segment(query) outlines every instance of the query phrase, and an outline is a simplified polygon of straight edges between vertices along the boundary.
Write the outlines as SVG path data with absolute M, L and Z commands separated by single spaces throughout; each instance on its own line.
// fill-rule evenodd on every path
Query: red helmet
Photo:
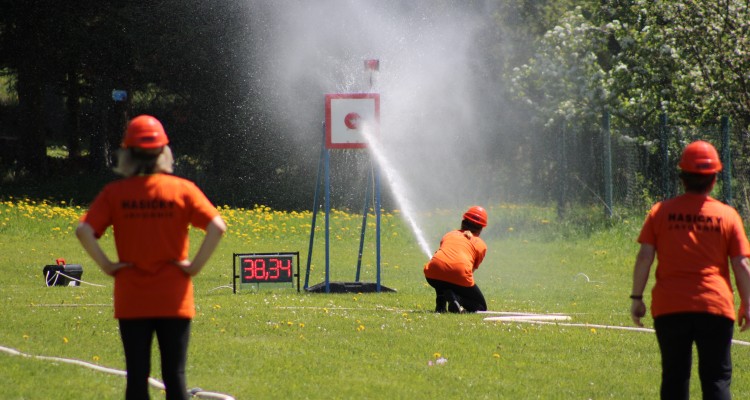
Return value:
M 487 227 L 487 213 L 485 209 L 480 206 L 471 206 L 463 215 L 463 219 L 468 220 L 474 223 L 483 227 Z
M 722 170 L 722 165 L 717 151 L 713 145 L 707 142 L 699 140 L 691 143 L 684 149 L 679 165 L 680 169 L 684 172 L 702 174 L 713 174 Z
M 161 147 L 167 145 L 169 141 L 164 129 L 159 120 L 149 115 L 141 115 L 132 119 L 129 123 L 122 143 L 122 147 L 127 148 L 134 147 L 148 149 Z

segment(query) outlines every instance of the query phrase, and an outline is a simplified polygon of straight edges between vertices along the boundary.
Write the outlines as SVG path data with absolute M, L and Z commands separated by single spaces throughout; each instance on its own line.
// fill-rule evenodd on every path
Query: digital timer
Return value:
M 293 282 L 296 276 L 297 280 L 298 292 L 299 290 L 299 272 L 295 273 L 299 268 L 299 252 L 294 253 L 235 253 L 233 267 L 233 289 L 236 294 L 236 280 L 239 278 L 241 284 L 281 283 L 288 283 Z
M 289 255 L 279 255 L 277 256 L 240 256 L 240 271 L 241 283 L 274 282 L 293 282 L 293 267 L 292 269 L 293 256 Z

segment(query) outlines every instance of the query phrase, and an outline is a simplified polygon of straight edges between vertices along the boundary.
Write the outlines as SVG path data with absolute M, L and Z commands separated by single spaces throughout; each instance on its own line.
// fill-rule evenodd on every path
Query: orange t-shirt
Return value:
M 434 279 L 452 283 L 460 286 L 469 287 L 474 286 L 473 271 L 477 269 L 483 260 L 487 251 L 487 247 L 485 243 L 481 238 L 474 236 L 470 239 L 466 237 L 462 231 L 458 230 L 447 232 L 441 240 L 439 249 L 435 253 L 432 258 L 424 267 L 423 271 L 426 278 Z
M 130 262 L 134 266 L 122 268 L 115 274 L 114 293 L 114 318 L 136 318 L 169 317 L 192 318 L 195 314 L 192 280 L 174 261 L 187 259 L 189 247 L 188 234 L 190 225 L 204 230 L 218 212 L 198 187 L 190 181 L 169 174 L 155 174 L 147 176 L 137 176 L 116 181 L 105 186 L 80 221 L 90 224 L 99 238 L 111 224 L 114 231 L 115 244 L 120 262 Z
M 656 282 L 652 292 L 651 312 L 654 317 L 672 313 L 689 312 L 702 312 L 724 316 L 735 320 L 734 298 L 729 269 L 729 258 L 742 255 L 750 255 L 750 249 L 741 218 L 735 209 L 708 196 L 693 194 L 685 194 L 675 198 L 655 204 L 649 212 L 638 238 L 638 243 L 654 245 L 657 254 Z

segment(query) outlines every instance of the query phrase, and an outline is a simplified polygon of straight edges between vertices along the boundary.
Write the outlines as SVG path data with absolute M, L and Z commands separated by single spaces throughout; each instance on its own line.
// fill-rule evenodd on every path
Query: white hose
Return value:
M 545 320 L 546 318 L 533 319 L 528 315 L 524 315 L 517 318 L 512 318 L 512 316 L 500 317 L 488 317 L 484 318 L 484 321 L 497 322 L 522 322 L 534 324 L 544 324 L 571 327 L 579 327 L 605 329 L 623 330 L 641 332 L 654 333 L 655 329 L 648 328 L 621 326 L 615 326 L 594 324 L 582 323 L 574 323 L 552 322 Z M 750 342 L 733 339 L 732 343 L 737 345 L 750 346 Z M 538 317 L 545 317 L 545 314 L 539 314 Z
M 531 322 L 544 321 L 550 321 L 571 320 L 571 317 L 566 315 L 504 315 L 506 316 L 488 317 L 483 318 L 486 321 L 511 322 L 516 322 L 527 321 Z
M 82 366 L 90 369 L 115 375 L 124 376 L 128 375 L 126 371 L 105 367 L 79 360 L 27 354 L 11 348 L 0 346 L 0 351 L 7 353 L 11 355 L 27 357 L 42 360 L 65 363 Z M 224 394 L 204 391 L 197 388 L 189 391 L 192 396 L 205 399 L 236 400 L 231 396 Z M 155 378 L 149 377 L 148 380 L 149 384 L 157 389 L 164 390 L 165 388 L 164 384 Z
M 216 290 L 227 288 L 228 289 L 233 289 L 233 287 L 229 285 L 224 285 L 208 290 L 208 292 L 212 292 Z
M 83 281 L 70 276 L 63 273 L 59 271 L 55 271 L 55 275 L 53 276 L 54 280 L 50 285 L 49 271 L 45 277 L 46 283 L 47 281 L 47 286 L 55 286 L 60 275 L 61 276 L 62 276 L 69 279 L 70 280 L 89 285 L 99 287 L 105 287 L 105 285 L 96 284 Z

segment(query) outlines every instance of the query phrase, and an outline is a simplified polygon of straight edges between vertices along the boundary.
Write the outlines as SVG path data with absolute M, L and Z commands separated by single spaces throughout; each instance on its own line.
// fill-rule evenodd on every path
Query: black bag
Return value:
M 46 265 L 43 269 L 43 273 L 47 286 L 79 286 L 82 278 L 83 270 L 82 266 L 79 264 L 66 264 L 64 259 L 58 257 L 56 265 Z

